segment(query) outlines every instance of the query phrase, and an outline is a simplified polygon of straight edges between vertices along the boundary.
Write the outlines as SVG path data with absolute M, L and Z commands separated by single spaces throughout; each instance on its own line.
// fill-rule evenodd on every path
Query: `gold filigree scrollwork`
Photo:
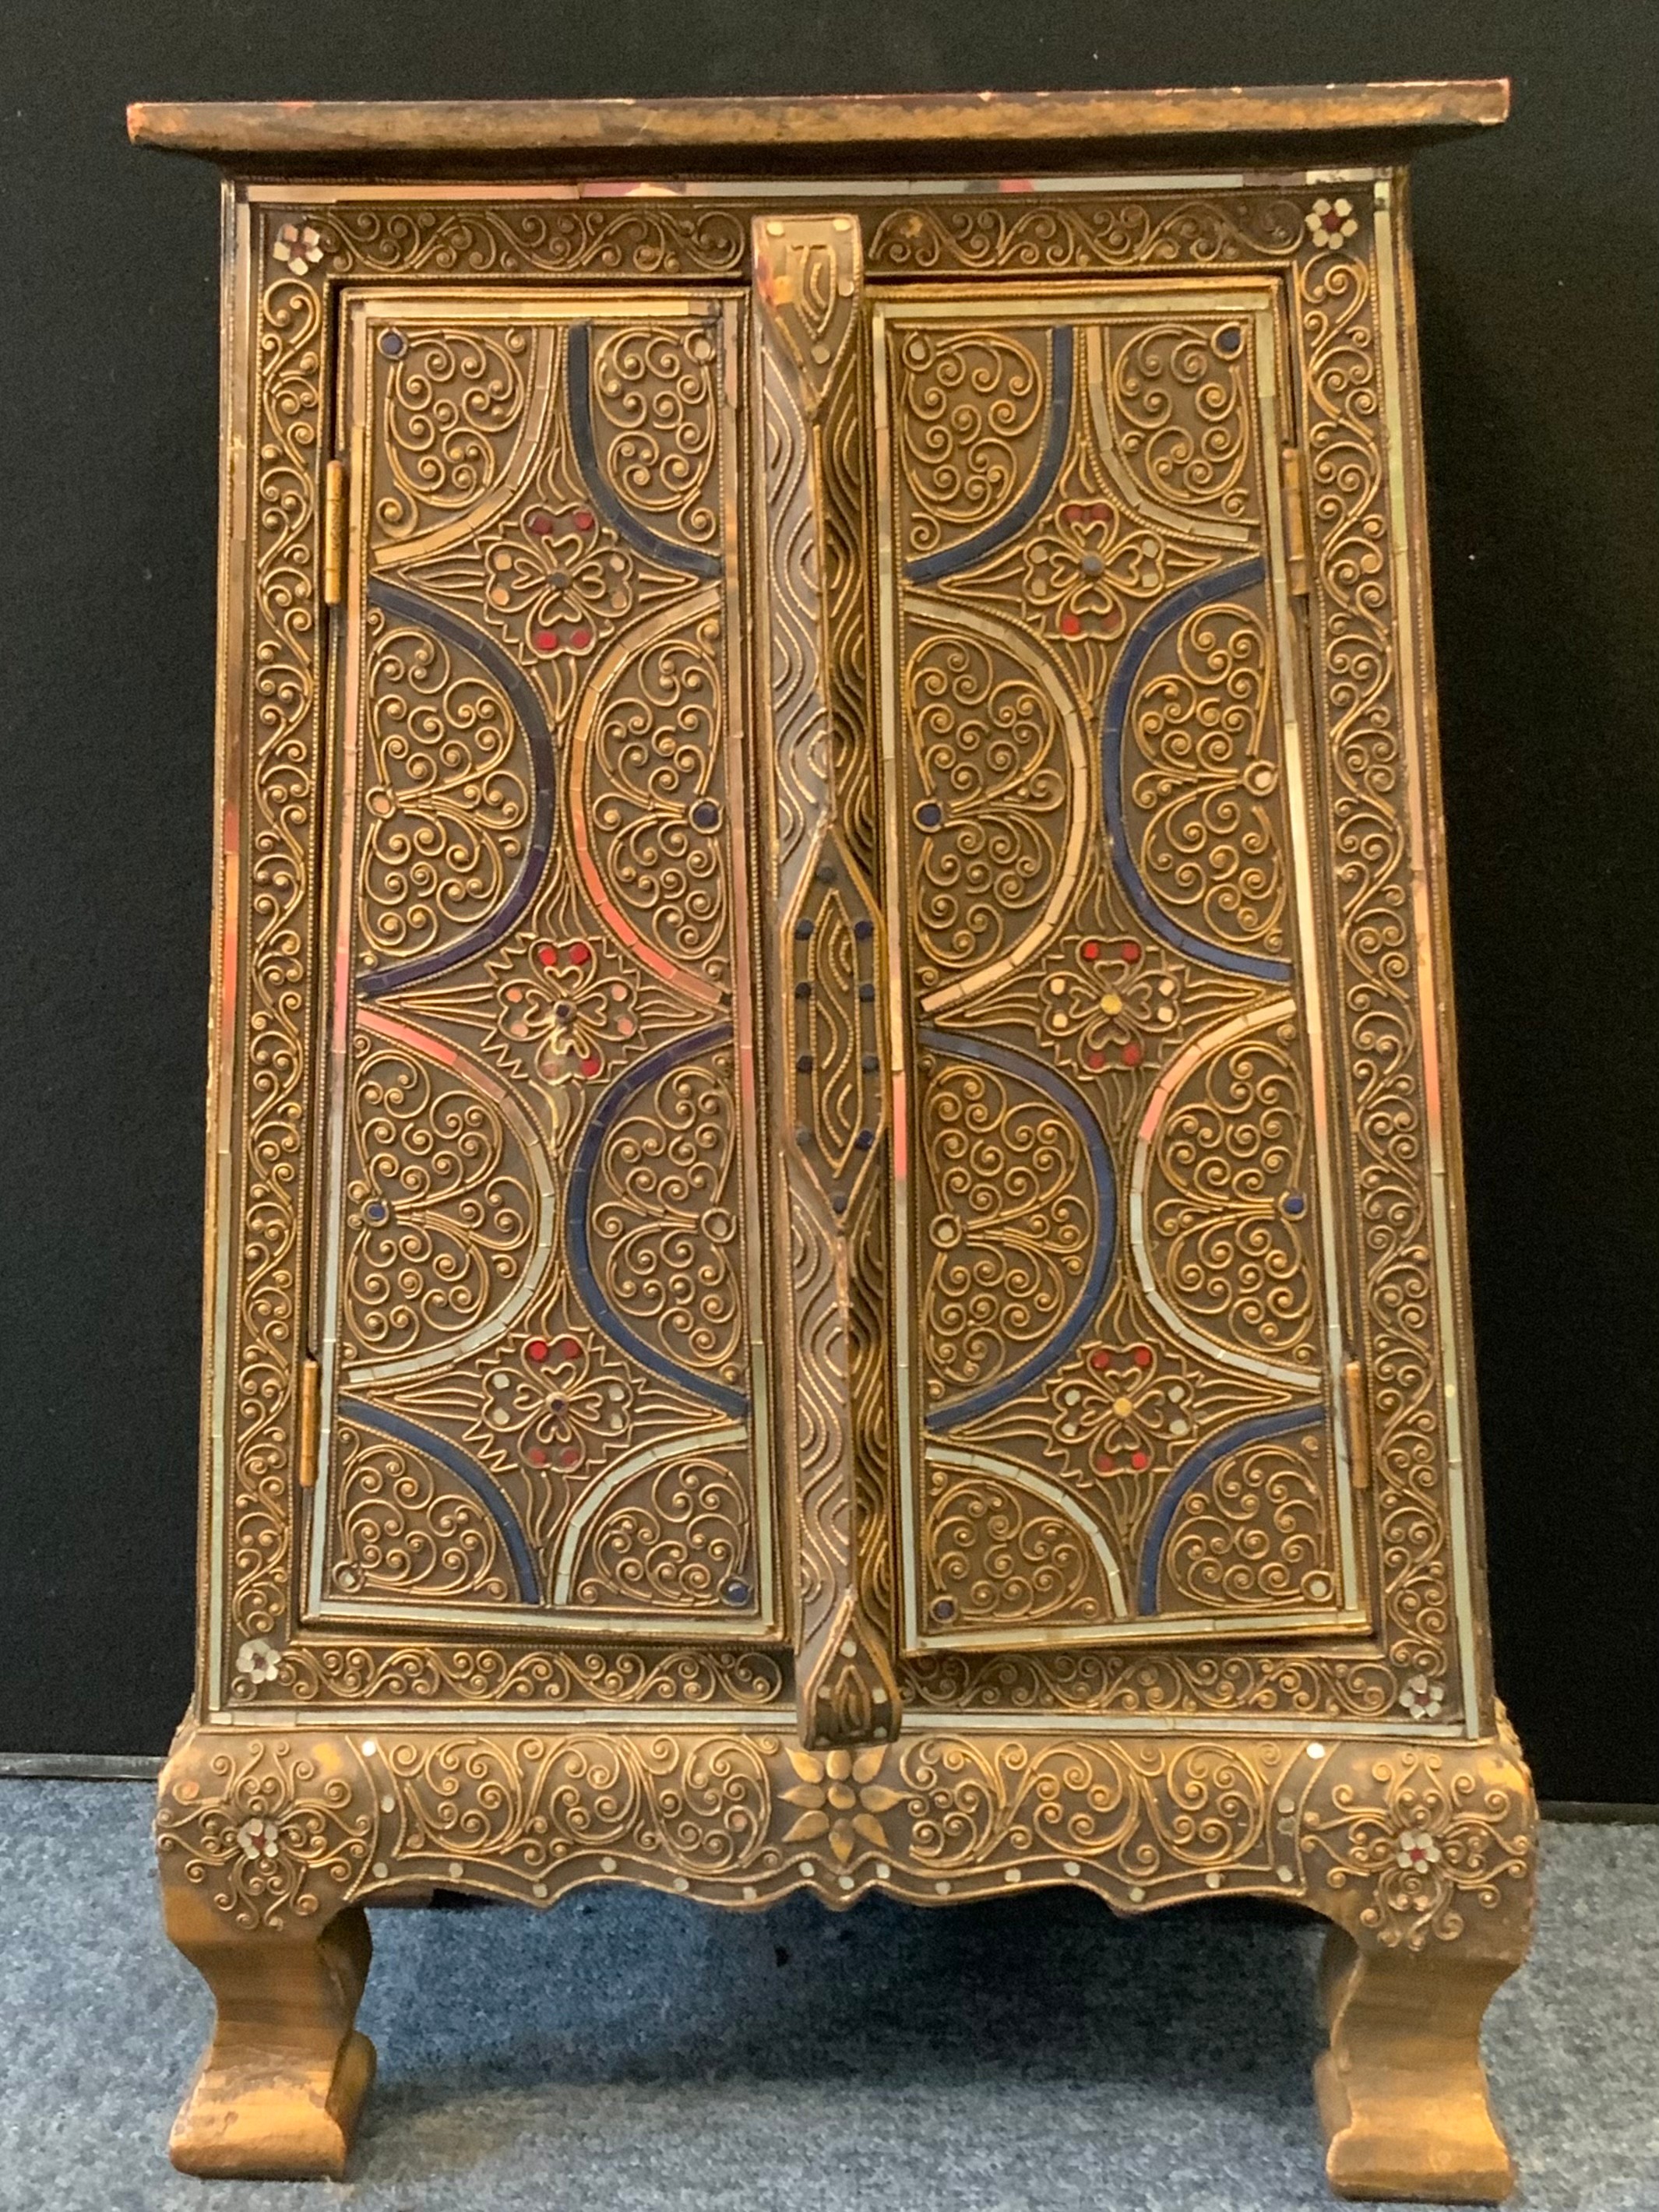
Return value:
M 372 954 L 392 962 L 417 957 L 459 940 L 499 905 L 519 871 L 530 825 L 532 769 L 526 742 L 501 688 L 467 656 L 432 634 L 388 620 L 376 609 L 369 616 L 364 823 L 359 848 L 357 914 L 362 939 Z
M 1308 1152 L 1306 1084 L 1289 1018 L 1240 1036 L 1237 1023 L 1225 1024 L 1172 1069 L 1167 1103 L 1152 1134 L 1144 1183 L 1149 1287 L 1182 1330 L 1279 1377 L 1310 1382 L 1316 1376 L 1315 1272 L 1310 1236 L 1314 1211 Z
M 1207 1653 L 1072 1650 L 1023 1653 L 933 1652 L 907 1661 L 902 1675 L 905 1694 L 913 1707 L 937 1711 L 1085 1714 L 1100 1717 L 1166 1718 L 1176 1727 L 1183 1715 L 1200 1718 L 1292 1716 L 1315 1725 L 1322 1717 L 1373 1722 L 1388 1718 L 1394 1709 L 1398 1685 L 1392 1667 L 1380 1660 L 1254 1652 Z
M 1082 1132 L 1048 1097 L 998 1067 L 927 1054 L 922 1060 L 924 1086 L 918 1115 L 926 1194 L 923 1234 L 929 1250 L 920 1307 L 927 1393 L 931 1405 L 950 1394 L 989 1387 L 1054 1332 L 1076 1299 L 1086 1273 L 1096 1233 L 1095 1203 Z
M 1145 1892 L 1155 1881 L 1176 1884 L 1250 1861 L 1267 1827 L 1269 1782 L 1249 1752 L 1216 1745 L 1188 1745 L 1169 1751 L 1106 1741 L 1043 1743 L 924 1735 L 904 1745 L 898 1764 L 910 1816 L 910 1849 L 920 1869 L 948 1872 L 998 1867 L 1046 1852 L 1089 1854 Z
M 899 458 L 912 497 L 905 550 L 909 559 L 932 553 L 965 537 L 1010 505 L 1036 466 L 1042 440 L 1049 380 L 1039 358 L 1040 332 L 1020 335 L 999 328 L 959 330 L 924 325 L 904 330 L 896 351 Z
M 331 1516 L 337 1535 L 329 1575 L 331 1587 L 342 1595 L 509 1601 L 516 1594 L 498 1528 L 467 1492 L 426 1455 L 342 1421 L 336 1430 L 337 1494 Z
M 743 1261 L 730 1064 L 699 1056 L 667 1069 L 617 1115 L 599 1150 L 593 1176 L 589 1218 L 598 1281 L 609 1304 L 671 1361 L 732 1385 L 740 1382 L 744 1334 Z
M 371 205 L 320 210 L 316 219 L 331 275 L 344 277 L 378 274 L 479 276 L 588 274 L 651 280 L 738 275 L 742 270 L 746 242 L 744 221 L 726 210 L 641 204 L 635 199 L 623 204 L 483 207 Z
M 1329 1607 L 1337 1597 L 1338 1578 L 1334 1558 L 1328 1444 L 1322 1429 L 1288 1440 L 1266 1440 L 1232 1453 L 1184 1498 L 1166 1542 L 1163 1559 L 1160 1612 L 1191 1609 L 1206 1614 L 1299 1607 Z
M 562 1732 L 541 1738 L 459 1737 L 425 1746 L 412 1739 L 392 1745 L 386 1754 L 399 1813 L 398 1855 L 410 1865 L 459 1866 L 486 1876 L 515 1876 L 544 1897 L 568 1859 L 608 1849 L 647 1853 L 670 1874 L 723 1880 L 743 1873 L 758 1854 L 774 1814 L 767 1764 L 744 1739 L 641 1734 L 622 1736 Z
M 960 622 L 919 629 L 903 672 L 902 701 L 914 766 L 910 850 L 914 889 L 911 921 L 921 957 L 918 979 L 928 988 L 970 979 L 1027 939 L 1050 908 L 1086 799 L 1063 697 L 1008 640 Z
M 510 461 L 526 411 L 535 339 L 529 329 L 487 330 L 417 323 L 408 331 L 390 327 L 380 336 L 380 350 L 386 360 L 385 434 L 380 451 L 391 480 L 375 497 L 374 521 L 378 536 L 392 542 L 420 534 L 486 499 Z
M 597 686 L 573 750 L 573 783 L 582 818 L 578 835 L 605 892 L 621 910 L 630 938 L 657 948 L 678 973 L 690 972 L 718 988 L 729 987 L 732 919 L 728 880 L 729 811 L 721 676 L 722 621 L 719 610 L 702 605 L 653 624 L 609 680 Z
M 718 353 L 714 333 L 706 327 L 660 325 L 604 328 L 594 352 L 592 375 L 596 441 L 601 470 L 630 509 L 668 522 L 678 537 L 690 546 L 713 546 L 720 538 L 721 519 L 716 480 Z
M 1116 1611 L 1098 1554 L 1081 1524 L 1078 1509 L 1061 1507 L 1012 1469 L 1001 1475 L 942 1464 L 930 1453 L 928 1475 L 933 1492 L 924 1534 L 927 1625 L 932 1632 L 1018 1629 L 1047 1624 L 1081 1626 L 1110 1621 Z
M 647 1469 L 613 1495 L 587 1524 L 571 1577 L 570 1601 L 581 1608 L 669 1614 L 729 1612 L 750 1606 L 753 1573 L 750 1503 L 745 1482 L 714 1452 L 698 1450 L 689 1438 L 666 1463 Z
M 1243 329 L 1237 321 L 1181 321 L 1120 330 L 1106 325 L 1110 361 L 1109 394 L 1115 454 L 1152 499 L 1188 514 L 1237 522 L 1248 517 L 1253 502 L 1249 472 L 1254 447 L 1248 410 L 1249 349 Z
M 1306 413 L 1304 435 L 1314 579 L 1311 599 L 1316 682 L 1331 788 L 1334 891 L 1344 1048 L 1339 1058 L 1360 1226 L 1365 1368 L 1373 1410 L 1372 1453 L 1384 1620 L 1389 1656 L 1401 1671 L 1455 1679 L 1442 1328 L 1432 1253 L 1423 1043 L 1417 1006 L 1413 884 L 1425 856 L 1413 854 L 1405 796 L 1410 775 L 1395 638 L 1401 617 L 1393 594 L 1376 240 L 1367 206 L 1357 237 L 1328 248 L 1316 240 L 1296 267 L 1295 325 Z
M 602 1649 L 421 1641 L 400 1641 L 394 1636 L 379 1641 L 290 1645 L 283 1656 L 277 1690 L 285 1698 L 322 1711 L 331 1705 L 388 1705 L 517 1710 L 588 1706 L 638 1710 L 677 1707 L 757 1709 L 781 1702 L 787 1688 L 783 1668 L 769 1653 L 654 1642 L 647 1648 L 606 1644 Z
M 325 349 L 322 302 L 313 285 L 282 278 L 261 295 L 253 402 L 256 464 L 251 520 L 253 585 L 248 659 L 248 824 L 245 860 L 248 955 L 240 1160 L 234 1185 L 220 1194 L 238 1224 L 228 1361 L 234 1375 L 228 1543 L 231 1622 L 240 1636 L 266 1634 L 288 1618 L 300 1328 L 298 1249 L 310 1068 L 308 976 L 312 956 L 312 828 L 318 789 L 318 514 Z
M 1139 873 L 1163 910 L 1206 939 L 1231 949 L 1285 957 L 1288 893 L 1281 848 L 1280 781 L 1268 640 L 1260 617 L 1251 609 L 1229 602 L 1197 610 L 1155 649 L 1135 690 L 1127 721 L 1123 781 L 1129 832 Z
M 878 220 L 866 252 L 871 274 L 898 275 L 967 273 L 1017 276 L 1048 271 L 1139 267 L 1204 267 L 1283 264 L 1304 244 L 1304 207 L 1281 193 L 1255 191 L 1206 200 L 1176 195 L 1119 198 L 1079 207 L 975 203 L 945 209 L 909 207 L 886 211 Z
M 360 1031 L 351 1076 L 352 1164 L 346 1191 L 347 1247 L 343 1276 L 343 1357 L 349 1364 L 416 1355 L 470 1330 L 518 1284 L 531 1255 L 540 1211 L 515 1133 L 496 1103 L 465 1079 L 416 1053 Z

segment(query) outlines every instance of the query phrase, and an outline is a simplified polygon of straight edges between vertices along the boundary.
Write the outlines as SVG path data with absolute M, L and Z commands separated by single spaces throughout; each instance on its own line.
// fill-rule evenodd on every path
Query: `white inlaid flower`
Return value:
M 1308 230 L 1316 246 L 1334 251 L 1358 232 L 1358 225 L 1350 201 L 1345 197 L 1333 201 L 1322 198 L 1316 200 L 1305 219 Z
M 274 1820 L 265 1818 L 252 1818 L 244 1822 L 237 1830 L 237 1840 L 245 1857 L 250 1861 L 272 1861 L 277 1856 L 281 1844 L 281 1831 Z
M 271 1644 L 263 1638 L 252 1639 L 242 1644 L 238 1651 L 236 1660 L 236 1672 L 256 1685 L 276 1680 L 281 1663 L 280 1654 Z
M 1397 1840 L 1395 1856 L 1400 1866 L 1412 1873 L 1425 1874 L 1441 1860 L 1442 1853 L 1432 1836 L 1425 1830 L 1407 1830 L 1401 1832 Z
M 313 226 L 288 223 L 282 226 L 276 234 L 272 251 L 275 258 L 296 276 L 304 276 L 323 258 L 323 246 L 320 234 Z
M 1444 1704 L 1445 1693 L 1443 1684 L 1431 1680 L 1425 1674 L 1419 1673 L 1407 1679 L 1399 1695 L 1399 1702 L 1413 1720 L 1425 1723 L 1432 1721 L 1438 1717 Z

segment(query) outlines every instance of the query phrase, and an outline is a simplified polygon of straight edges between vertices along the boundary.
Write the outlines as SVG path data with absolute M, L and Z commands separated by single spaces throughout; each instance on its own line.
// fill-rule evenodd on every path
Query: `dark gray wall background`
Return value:
M 1656 730 L 1656 84 L 1659 13 L 1648 0 L 1369 0 L 1343 8 L 1325 0 L 856 0 L 789 6 L 742 0 L 619 0 L 535 6 L 500 0 L 7 0 L 0 26 L 0 459 L 5 485 L 0 556 L 0 1749 L 159 1751 L 189 1693 L 212 702 L 216 182 L 208 167 L 128 149 L 121 115 L 128 97 L 390 97 L 1046 88 L 1511 74 L 1516 118 L 1505 131 L 1420 160 L 1417 228 L 1482 1420 L 1498 1677 L 1548 1796 L 1659 1802 L 1659 1528 L 1655 1312 L 1659 1310 L 1659 730 Z

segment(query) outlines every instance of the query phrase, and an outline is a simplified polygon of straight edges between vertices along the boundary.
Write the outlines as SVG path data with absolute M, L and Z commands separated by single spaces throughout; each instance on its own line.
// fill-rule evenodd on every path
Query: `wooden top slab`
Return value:
M 1304 159 L 1400 158 L 1425 143 L 1504 122 L 1510 108 L 1507 79 L 1298 87 L 730 99 L 133 103 L 127 111 L 129 135 L 137 143 L 209 157 L 240 175 L 501 175 L 882 172 L 992 173 L 1162 161 L 1291 164 Z

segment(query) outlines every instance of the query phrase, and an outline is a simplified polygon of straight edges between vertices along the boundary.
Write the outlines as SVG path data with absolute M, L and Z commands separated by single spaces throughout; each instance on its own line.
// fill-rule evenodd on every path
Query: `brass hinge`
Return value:
M 1306 596 L 1310 591 L 1309 540 L 1304 462 L 1301 447 L 1289 445 L 1282 449 L 1282 466 L 1285 493 L 1286 540 L 1289 588 L 1294 595 Z
M 1351 1358 L 1344 1367 L 1343 1376 L 1352 1486 L 1357 1492 L 1368 1490 L 1370 1484 L 1370 1457 L 1369 1425 L 1362 1362 Z
M 326 463 L 324 489 L 322 555 L 323 604 L 328 606 L 338 605 L 343 599 L 349 474 L 346 462 L 332 459 Z
M 320 1420 L 320 1365 L 316 1359 L 308 1356 L 301 1362 L 296 1457 L 298 1480 L 301 1489 L 313 1489 L 317 1482 Z

